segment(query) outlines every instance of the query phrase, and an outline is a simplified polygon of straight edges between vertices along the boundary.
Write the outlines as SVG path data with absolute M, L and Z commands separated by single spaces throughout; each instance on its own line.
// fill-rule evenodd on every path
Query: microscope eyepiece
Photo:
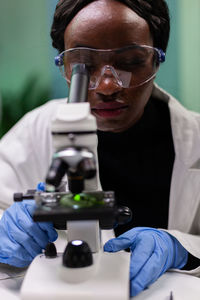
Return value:
M 73 67 L 72 71 L 70 87 L 69 91 L 69 95 L 68 99 L 69 103 L 73 103 L 86 102 L 87 100 L 88 91 L 89 77 L 89 73 L 87 69 L 85 64 L 75 64 Z

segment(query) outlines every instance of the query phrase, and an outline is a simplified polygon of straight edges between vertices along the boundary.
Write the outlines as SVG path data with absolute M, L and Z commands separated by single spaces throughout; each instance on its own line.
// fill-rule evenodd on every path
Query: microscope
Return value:
M 55 244 L 49 243 L 44 252 L 35 258 L 28 269 L 23 282 L 20 295 L 22 300 L 62 300 L 66 299 L 73 300 L 129 300 L 129 272 L 130 254 L 124 251 L 109 253 L 103 251 L 103 243 L 113 235 L 113 227 L 128 222 L 131 218 L 131 211 L 126 207 L 116 205 L 114 191 L 102 191 L 100 185 L 98 176 L 97 139 L 96 131 L 97 129 L 95 117 L 90 113 L 90 108 L 87 97 L 89 78 L 88 72 L 84 64 L 78 64 L 73 67 L 68 103 L 59 104 L 51 125 L 54 151 L 52 162 L 46 177 L 45 189 L 37 191 L 29 191 L 25 194 L 15 194 L 14 201 L 23 201 L 23 199 L 35 199 L 37 207 L 33 216 L 34 221 L 41 222 L 51 221 L 57 229 L 67 230 L 67 236 L 66 247 L 63 253 L 58 253 Z M 67 176 L 67 183 L 63 180 Z

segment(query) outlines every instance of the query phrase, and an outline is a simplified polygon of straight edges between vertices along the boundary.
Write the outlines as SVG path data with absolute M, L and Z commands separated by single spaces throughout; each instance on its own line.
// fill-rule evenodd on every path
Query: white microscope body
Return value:
M 94 166 L 97 167 L 97 148 L 96 121 L 90 112 L 90 107 L 88 102 L 79 103 L 59 104 L 52 124 L 53 140 L 53 144 L 55 152 L 54 159 L 62 162 L 67 170 L 68 180 L 68 193 L 64 192 L 51 191 L 51 184 L 48 183 L 49 192 L 36 192 L 35 199 L 38 205 L 38 209 L 35 214 L 35 221 L 50 221 L 54 222 L 62 220 L 66 223 L 68 244 L 64 253 L 58 253 L 52 256 L 41 254 L 36 257 L 28 268 L 21 290 L 21 300 L 67 300 L 125 300 L 129 299 L 129 268 L 130 254 L 124 251 L 113 253 L 103 252 L 103 243 L 108 239 L 116 220 L 118 221 L 120 213 L 116 208 L 112 192 L 104 192 L 99 190 L 98 175 L 95 174 Z M 85 262 L 84 253 L 81 252 L 80 255 L 69 254 L 69 246 L 75 247 L 86 242 L 91 253 L 87 253 L 90 263 L 80 267 L 78 260 Z M 97 195 L 97 199 L 98 205 L 91 206 L 89 200 L 83 202 L 86 207 L 81 207 L 81 202 L 79 198 L 75 199 L 74 194 L 81 195 L 83 193 L 93 200 Z M 60 205 L 60 200 L 65 195 L 72 197 L 66 201 L 71 205 L 67 207 Z M 68 255 L 72 255 L 73 259 L 69 258 L 65 255 L 68 250 Z M 75 266 L 71 266 L 70 260 L 75 261 Z M 53 171 L 50 168 L 50 177 Z M 68 260 L 70 265 L 66 264 Z

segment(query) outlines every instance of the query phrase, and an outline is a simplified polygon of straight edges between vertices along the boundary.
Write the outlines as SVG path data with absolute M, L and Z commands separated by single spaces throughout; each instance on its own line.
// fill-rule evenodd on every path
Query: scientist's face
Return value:
M 86 47 L 98 49 L 114 49 L 123 47 L 134 44 L 154 46 L 147 22 L 133 11 L 122 3 L 112 0 L 98 0 L 91 3 L 78 12 L 66 28 L 64 35 L 65 49 L 80 47 Z M 121 132 L 126 130 L 136 123 L 141 117 L 144 111 L 144 108 L 150 97 L 153 86 L 153 80 L 138 87 L 132 88 L 124 88 L 116 85 L 111 77 L 102 78 L 98 87 L 93 90 L 89 90 L 88 98 L 91 108 L 92 114 L 96 117 L 98 129 L 104 131 Z

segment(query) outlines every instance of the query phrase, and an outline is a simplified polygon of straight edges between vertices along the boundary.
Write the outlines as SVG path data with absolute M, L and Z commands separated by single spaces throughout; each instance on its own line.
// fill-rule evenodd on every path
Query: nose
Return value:
M 113 74 L 113 72 L 109 66 L 105 66 L 102 71 L 98 83 L 96 90 L 95 88 L 96 93 L 104 95 L 112 96 L 110 95 L 116 94 L 122 90 L 122 88 L 119 83 L 119 79 Z

